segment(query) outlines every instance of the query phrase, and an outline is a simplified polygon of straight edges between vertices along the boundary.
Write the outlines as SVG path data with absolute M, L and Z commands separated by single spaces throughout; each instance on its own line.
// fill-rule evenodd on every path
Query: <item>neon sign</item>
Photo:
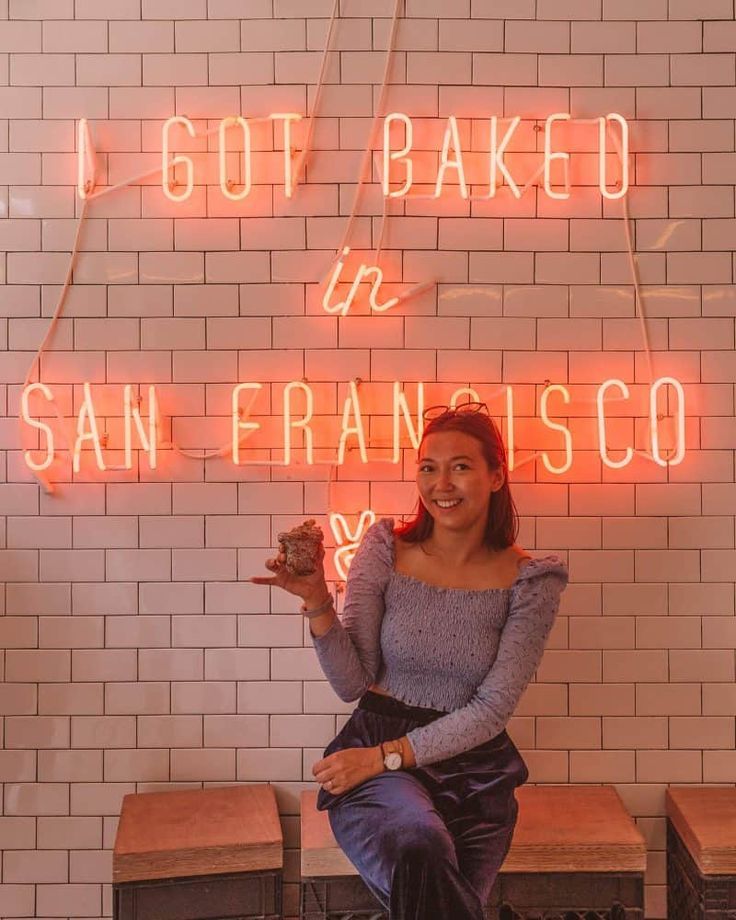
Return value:
M 370 266 L 364 263 L 360 265 L 347 295 L 343 301 L 337 302 L 332 302 L 336 286 L 340 280 L 344 264 L 344 260 L 350 253 L 350 247 L 344 247 L 341 258 L 337 262 L 329 281 L 322 301 L 323 309 L 329 313 L 346 315 L 354 301 L 363 282 L 373 276 L 369 297 L 369 307 L 375 312 L 385 312 L 399 304 L 400 297 L 392 297 L 382 303 L 378 303 L 377 298 L 383 279 L 383 271 L 377 266 Z
M 217 133 L 219 187 L 224 197 L 236 203 L 248 197 L 252 188 L 252 162 L 251 125 L 256 122 L 270 121 L 282 123 L 283 151 L 283 190 L 286 198 L 291 198 L 295 190 L 295 176 L 292 125 L 303 117 L 295 113 L 274 113 L 265 118 L 248 119 L 236 114 L 221 119 L 217 128 L 205 134 Z M 385 199 L 395 199 L 409 196 L 414 183 L 414 132 L 412 118 L 404 113 L 394 112 L 384 117 L 381 186 Z M 629 129 L 627 120 L 617 112 L 591 119 L 598 122 L 598 184 L 601 196 L 608 199 L 624 198 L 629 188 Z M 171 202 L 184 202 L 192 193 L 196 178 L 193 159 L 182 152 L 172 156 L 175 133 L 183 131 L 191 141 L 198 136 L 192 121 L 183 114 L 168 118 L 162 126 L 161 147 L 162 192 Z M 508 147 L 521 122 L 520 115 L 502 120 L 510 122 L 499 141 L 499 125 L 502 119 L 494 115 L 488 118 L 488 170 L 484 180 L 487 190 L 484 198 L 495 198 L 502 177 L 515 198 L 521 198 L 523 192 L 504 159 Z M 553 113 L 544 120 L 543 190 L 551 199 L 567 199 L 571 195 L 567 181 L 570 153 L 555 149 L 554 130 L 558 123 L 576 120 L 568 113 Z M 470 195 L 457 114 L 448 116 L 440 151 L 432 198 L 440 198 L 449 174 L 455 177 L 460 198 L 468 199 Z M 79 198 L 87 198 L 94 181 L 94 156 L 86 118 L 78 123 L 77 185 Z M 607 167 L 607 137 L 613 126 L 617 126 L 620 137 L 616 144 L 621 166 L 621 176 L 612 190 Z M 232 149 L 242 150 L 241 187 L 236 190 L 236 180 L 228 175 L 228 156 L 231 131 L 239 135 L 241 143 Z M 552 184 L 552 170 L 555 163 L 563 165 L 565 180 L 565 191 L 556 191 Z M 401 147 L 394 148 L 392 128 L 395 124 L 403 128 Z M 392 165 L 395 173 L 401 166 L 403 173 L 400 186 L 393 188 Z M 183 183 L 171 171 L 177 167 L 184 171 Z
M 333 556 L 333 562 L 340 578 L 347 581 L 347 573 L 353 558 L 365 532 L 376 521 L 376 514 L 371 510 L 362 510 L 354 532 L 349 526 L 344 516 L 340 513 L 334 512 L 329 514 L 329 523 L 335 540 L 336 550 Z
M 293 462 L 294 432 L 302 430 L 306 465 L 314 465 L 314 393 L 305 381 L 291 381 L 284 386 L 282 393 L 282 460 L 245 459 L 242 450 L 242 441 L 263 427 L 261 422 L 248 416 L 263 383 L 243 382 L 233 386 L 231 397 L 231 441 L 227 452 L 236 466 L 288 466 Z M 674 377 L 659 377 L 649 388 L 649 458 L 661 467 L 677 466 L 685 457 L 685 397 L 682 384 Z M 150 469 L 156 469 L 160 429 L 160 408 L 155 386 L 148 386 L 146 424 L 129 383 L 122 388 L 124 469 L 133 469 L 134 434 Z M 545 430 L 559 434 L 564 463 L 554 464 L 547 450 L 539 451 L 543 464 L 550 474 L 564 475 L 573 463 L 573 437 L 570 428 L 564 423 L 565 409 L 571 402 L 570 391 L 564 385 L 549 385 L 541 392 L 540 419 Z M 21 422 L 39 434 L 40 448 L 22 451 L 29 470 L 40 472 L 49 468 L 57 455 L 54 431 L 38 410 L 31 412 L 31 398 L 43 399 L 50 408 L 55 395 L 47 384 L 36 382 L 25 387 L 21 396 Z M 402 425 L 414 449 L 418 449 L 423 430 L 424 383 L 418 382 L 415 408 L 410 407 L 399 381 L 394 381 L 391 405 L 384 407 L 384 412 L 392 417 L 391 463 L 401 463 Z M 79 473 L 81 452 L 86 447 L 92 451 L 98 470 L 105 471 L 104 442 L 98 423 L 99 416 L 90 382 L 83 383 L 83 398 L 76 417 L 74 438 L 70 445 L 73 471 Z M 336 464 L 343 466 L 348 449 L 357 449 L 362 464 L 369 463 L 366 427 L 357 383 L 350 380 L 343 405 Z M 612 469 L 620 469 L 632 462 L 634 451 L 630 445 L 624 448 L 622 458 L 613 458 L 607 443 L 606 399 L 610 391 L 618 391 L 620 399 L 629 400 L 630 393 L 625 381 L 609 378 L 598 387 L 596 398 L 598 449 L 602 463 Z M 505 388 L 507 412 L 506 436 L 510 471 L 516 467 L 516 453 L 512 385 Z M 672 395 L 676 407 L 671 417 L 660 411 L 660 399 Z M 450 404 L 454 405 L 461 394 L 480 399 L 471 387 L 464 387 L 453 394 Z M 295 411 L 293 402 L 296 391 L 304 397 L 304 410 Z M 663 433 L 661 424 L 664 417 L 672 420 L 673 432 Z M 251 400 L 245 409 L 241 404 L 241 395 L 251 392 Z M 675 442 L 664 448 L 664 440 Z

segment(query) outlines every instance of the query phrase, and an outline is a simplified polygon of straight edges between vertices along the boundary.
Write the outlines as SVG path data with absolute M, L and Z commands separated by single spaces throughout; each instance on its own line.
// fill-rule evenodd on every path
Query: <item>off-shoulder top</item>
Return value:
M 311 636 L 321 667 L 337 695 L 346 702 L 358 699 L 373 683 L 403 703 L 445 711 L 446 715 L 408 732 L 418 767 L 443 760 L 492 739 L 504 729 L 541 660 L 569 575 L 563 561 L 554 554 L 528 560 L 510 588 L 464 589 L 435 586 L 395 570 L 394 518 L 382 518 L 367 530 L 353 558 L 348 575 L 343 613 L 322 636 Z

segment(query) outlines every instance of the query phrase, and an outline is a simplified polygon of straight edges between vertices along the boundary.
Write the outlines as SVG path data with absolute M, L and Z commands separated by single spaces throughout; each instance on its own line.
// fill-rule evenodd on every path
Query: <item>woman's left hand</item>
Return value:
M 348 791 L 374 776 L 384 771 L 383 759 L 380 746 L 366 748 L 360 747 L 343 749 L 333 753 L 315 763 L 312 769 L 315 778 L 331 795 L 338 795 Z

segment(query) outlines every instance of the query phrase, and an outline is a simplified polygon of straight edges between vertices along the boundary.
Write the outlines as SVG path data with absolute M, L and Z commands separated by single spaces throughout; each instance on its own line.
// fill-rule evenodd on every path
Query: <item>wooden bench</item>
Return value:
M 125 795 L 113 852 L 113 920 L 236 920 L 282 920 L 283 840 L 274 790 L 268 785 L 244 785 L 212 788 Z
M 486 912 L 489 920 L 625 920 L 644 920 L 644 873 L 646 865 L 646 843 L 613 786 L 524 786 L 516 790 L 520 811 L 511 849 L 493 888 Z M 387 916 L 334 839 L 326 812 L 316 811 L 316 791 L 302 792 L 301 807 L 301 920 L 336 920 L 359 917 L 384 920 Z
M 667 837 L 667 895 L 669 920 L 729 920 L 736 917 L 736 787 L 669 787 L 666 791 Z

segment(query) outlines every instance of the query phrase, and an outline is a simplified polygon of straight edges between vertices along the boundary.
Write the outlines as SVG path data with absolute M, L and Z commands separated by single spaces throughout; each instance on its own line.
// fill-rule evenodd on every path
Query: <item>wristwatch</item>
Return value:
M 401 769 L 403 765 L 403 746 L 399 738 L 398 741 L 400 750 L 387 752 L 384 746 L 387 742 L 381 742 L 380 746 L 383 757 L 383 761 L 385 769 L 391 771 L 395 771 Z

